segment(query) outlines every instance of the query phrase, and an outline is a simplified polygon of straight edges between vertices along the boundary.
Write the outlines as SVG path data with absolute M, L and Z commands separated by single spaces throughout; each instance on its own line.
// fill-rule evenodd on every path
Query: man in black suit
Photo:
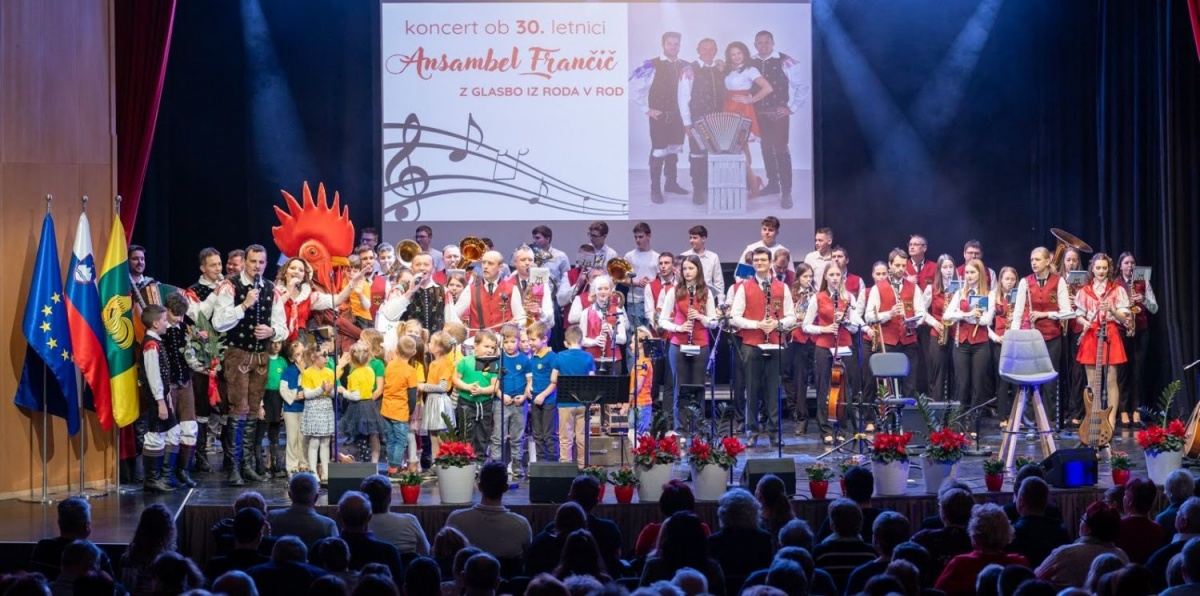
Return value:
M 258 551 L 267 528 L 265 515 L 258 509 L 247 506 L 236 513 L 233 520 L 233 530 L 234 546 L 229 555 L 214 557 L 208 564 L 205 570 L 205 576 L 214 580 L 230 570 L 245 571 L 253 567 L 271 562 L 269 558 Z
M 283 536 L 277 541 L 273 550 L 270 562 L 250 568 L 246 573 L 252 578 L 257 586 L 270 586 L 272 594 L 307 594 L 312 583 L 318 578 L 328 574 L 324 569 L 307 564 L 307 549 L 303 541 L 295 536 Z
M 398 585 L 404 585 L 404 571 L 398 550 L 391 544 L 375 539 L 368 528 L 372 513 L 369 500 L 364 493 L 356 491 L 347 491 L 338 502 L 338 517 L 343 526 L 340 537 L 348 545 L 350 553 L 349 568 L 353 570 L 359 570 L 368 563 L 379 563 L 388 567 L 391 572 L 393 581 Z

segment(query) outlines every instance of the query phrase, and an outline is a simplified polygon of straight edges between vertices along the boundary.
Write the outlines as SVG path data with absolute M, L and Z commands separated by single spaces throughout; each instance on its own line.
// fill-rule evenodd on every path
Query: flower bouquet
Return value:
M 424 478 L 422 474 L 415 472 L 404 472 L 398 476 L 396 481 L 400 486 L 400 490 L 402 498 L 404 504 L 416 504 L 420 494 L 420 488 Z
M 224 353 L 226 348 L 222 339 L 222 334 L 216 331 L 208 317 L 199 313 L 195 322 L 188 330 L 185 346 L 181 348 L 186 361 L 192 369 L 199 373 L 206 374 L 209 379 L 207 390 L 207 395 L 210 405 L 215 407 L 221 400 L 217 378 L 217 374 L 222 368 Z
M 1157 484 L 1163 484 L 1170 473 L 1182 466 L 1182 453 L 1187 432 L 1183 423 L 1178 419 L 1168 421 L 1169 414 L 1174 397 L 1182 385 L 1178 381 L 1173 381 L 1164 391 L 1159 401 L 1159 406 L 1162 416 L 1158 424 L 1151 423 L 1146 429 L 1136 432 L 1136 440 L 1145 453 L 1148 476 Z

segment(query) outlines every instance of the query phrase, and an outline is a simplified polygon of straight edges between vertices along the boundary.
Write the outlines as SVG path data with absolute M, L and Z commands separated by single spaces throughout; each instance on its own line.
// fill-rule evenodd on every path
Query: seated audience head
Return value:
M 1037 516 L 1044 515 L 1049 499 L 1049 486 L 1042 478 L 1032 477 L 1025 480 L 1017 491 L 1016 504 L 1018 512 L 1022 515 L 1028 515 Z
M 1013 534 L 1013 529 L 1006 514 L 1000 506 L 992 503 L 988 503 L 974 507 L 968 528 L 968 532 L 974 548 L 979 551 L 988 552 L 1002 552 L 1012 540 Z
M 58 522 L 60 537 L 72 539 L 87 539 L 91 532 L 91 510 L 90 503 L 85 499 L 77 497 L 70 497 L 60 502 L 57 506 Z
M 228 596 L 259 596 L 255 582 L 244 571 L 233 570 L 222 575 L 213 582 L 212 588 L 215 593 L 224 594 Z
M 1166 583 L 1167 587 L 1172 587 L 1184 585 L 1188 582 L 1184 577 L 1184 560 L 1181 553 L 1173 556 L 1168 563 L 1166 570 Z
M 132 540 L 129 545 L 127 551 L 130 561 L 137 565 L 146 565 L 150 563 L 161 553 L 174 550 L 176 535 L 173 516 L 166 506 L 160 503 L 155 503 L 145 508 L 142 512 Z
M 668 570 L 673 571 L 683 567 L 691 567 L 698 570 L 706 569 L 708 562 L 708 542 L 699 518 L 692 512 L 678 512 L 665 521 L 661 530 L 658 543 L 658 557 L 662 559 Z
M 863 522 L 863 515 L 857 504 L 853 500 L 846 498 L 839 498 L 831 502 L 828 508 L 831 529 L 834 534 L 843 537 L 860 536 Z
M 1103 553 L 1092 560 L 1089 569 L 1084 585 L 1084 589 L 1091 593 L 1095 593 L 1099 590 L 1101 579 L 1106 575 L 1123 567 L 1125 563 L 1116 555 L 1112 553 Z
M 788 594 L 807 594 L 809 589 L 807 577 L 801 566 L 793 561 L 785 560 L 775 560 L 768 569 L 765 585 L 777 588 Z
M 874 545 L 879 554 L 885 557 L 891 557 L 896 546 L 909 540 L 912 534 L 910 521 L 903 515 L 892 511 L 884 511 L 878 515 L 873 524 L 873 537 Z
M 659 507 L 664 519 L 679 511 L 695 511 L 695 500 L 694 495 L 690 487 L 680 479 L 672 479 L 663 485 L 663 491 L 659 499 Z
M 1183 563 L 1183 569 L 1184 579 L 1190 584 L 1200 584 L 1200 538 L 1193 538 L 1188 540 L 1181 552 Z
M 1013 490 L 1014 494 L 1018 493 L 1021 484 L 1025 479 L 1030 477 L 1045 478 L 1045 472 L 1040 465 L 1034 464 L 1026 464 L 1019 469 L 1013 483 Z
M 75 578 L 71 583 L 72 593 L 82 595 L 86 594 L 113 595 L 126 593 L 123 591 L 119 592 L 115 591 L 117 586 L 116 582 L 105 572 L 96 570 L 88 572 L 82 576 Z M 185 594 L 207 594 L 207 592 L 193 590 Z M 239 594 L 233 594 L 230 596 L 243 596 Z
M 1127 481 L 1124 502 L 1124 510 L 1129 515 L 1148 515 L 1158 496 L 1158 490 L 1154 482 L 1147 478 L 1141 477 L 1132 477 Z
M 313 581 L 309 588 L 308 596 L 348 596 L 350 592 L 346 582 L 338 576 L 334 575 L 324 575 Z
M 361 576 L 377 576 L 393 580 L 391 571 L 389 567 L 382 563 L 367 563 L 361 568 L 360 573 Z
M 671 581 L 672 585 L 676 587 L 686 596 L 694 596 L 703 595 L 708 593 L 708 584 L 707 579 L 703 574 L 696 570 L 689 568 L 680 568 L 675 574 Z
M 360 491 L 367 496 L 370 502 L 372 513 L 376 515 L 389 513 L 392 497 L 392 486 L 388 478 L 379 474 L 375 474 L 364 478 L 360 486 Z
M 455 554 L 452 567 L 453 579 L 459 587 L 461 592 L 464 580 L 463 575 L 467 561 L 474 555 L 484 552 L 476 547 L 464 547 Z
M 1108 488 L 1103 494 L 1103 501 L 1118 512 L 1119 516 L 1125 513 L 1124 505 L 1126 489 L 1125 485 L 1119 485 Z
M 369 500 L 365 494 L 357 491 L 346 491 L 338 502 L 338 517 L 342 524 L 345 531 L 365 531 L 372 516 L 372 510 Z
M 532 579 L 526 589 L 525 596 L 569 596 L 569 593 L 565 585 L 559 580 L 551 575 L 546 573 L 542 573 Z
M 778 524 L 782 524 L 795 517 L 790 500 L 786 492 L 786 486 L 780 478 L 772 474 L 766 474 L 759 481 L 756 488 L 755 495 L 761 506 L 761 514 L 764 519 Z
M 1190 471 L 1183 469 L 1173 471 L 1169 474 L 1164 484 L 1164 494 L 1168 499 L 1171 505 L 1180 505 L 1186 500 L 1194 495 L 1195 487 L 1195 480 Z
M 1037 578 L 1032 570 L 1027 567 L 1016 565 L 1007 565 L 1001 573 L 998 582 L 998 591 L 1000 596 L 1012 596 L 1020 585 L 1026 581 Z
M 886 569 L 885 574 L 895 578 L 903 585 L 905 589 L 903 593 L 906 596 L 919 596 L 921 593 L 921 572 L 915 565 L 908 561 L 900 560 L 892 560 Z
M 276 541 L 273 547 L 271 557 L 272 562 L 279 563 L 289 562 L 304 563 L 307 561 L 307 548 L 302 540 L 295 536 L 280 536 Z
M 479 593 L 485 593 L 496 590 L 500 581 L 500 565 L 497 559 L 489 554 L 481 552 L 473 555 L 466 561 L 464 569 L 464 585 L 466 594 Z
M 948 477 L 943 480 L 939 487 L 938 492 L 939 497 L 950 490 L 957 489 L 963 490 L 970 494 L 972 493 L 971 487 L 964 482 L 956 478 Z
M 561 554 L 560 562 L 555 574 L 560 578 L 564 578 L 569 575 L 591 575 L 598 578 L 603 575 L 608 575 L 603 561 L 599 547 L 593 535 L 587 529 L 578 529 L 567 535 Z
M 1156 579 L 1149 569 L 1139 564 L 1130 563 L 1116 572 L 1111 588 L 1114 594 L 1121 596 L 1145 596 L 1158 593 L 1153 588 Z
M 787 546 L 779 549 L 775 555 L 774 560 L 789 560 L 794 562 L 801 566 L 805 573 L 806 577 L 811 583 L 815 570 L 815 562 L 808 550 L 795 546 Z
M 258 491 L 242 491 L 235 500 L 234 505 L 235 512 L 250 507 L 257 509 L 265 515 L 267 512 L 267 506 L 265 498 Z
M 1120 514 L 1116 509 L 1103 502 L 1093 502 L 1088 506 L 1080 524 L 1079 531 L 1080 536 L 1088 536 L 1103 542 L 1113 542 L 1118 534 L 1120 523 Z
M 1052 584 L 1041 580 L 1033 579 L 1026 581 L 1019 586 L 1013 594 L 1013 596 L 1055 596 L 1058 592 L 1057 588 Z
M 852 500 L 857 504 L 864 505 L 869 503 L 873 495 L 874 483 L 873 473 L 867 467 L 861 466 L 853 466 L 845 473 L 844 478 L 846 486 L 846 497 Z
M 478 485 L 482 498 L 492 501 L 499 501 L 509 488 L 507 466 L 503 463 L 492 459 L 484 463 L 479 473 Z
M 810 526 L 805 520 L 799 519 L 793 519 L 786 524 L 780 529 L 777 539 L 781 547 L 794 546 L 799 547 L 811 552 L 813 545 L 814 536 Z
M 918 543 L 909 541 L 897 545 L 892 554 L 892 561 L 906 561 L 911 563 L 919 570 L 922 585 L 932 585 L 936 577 L 929 577 L 930 571 L 933 567 L 933 557 L 927 549 Z
M 178 594 L 193 589 L 203 588 L 205 584 L 204 576 L 194 563 L 189 559 L 177 553 L 168 551 L 159 555 L 151 565 L 149 569 L 157 594 Z
M 412 560 L 405 570 L 404 594 L 414 596 L 428 594 L 436 594 L 440 593 L 441 578 L 440 569 L 436 562 L 428 557 L 419 556 Z
M 559 506 L 555 518 L 554 530 L 559 535 L 565 536 L 577 530 L 583 529 L 587 527 L 587 516 L 582 507 L 577 503 L 568 501 Z
M 86 540 L 78 539 L 64 546 L 61 557 L 61 572 L 63 576 L 80 577 L 98 569 L 101 556 L 101 551 L 96 545 Z
M 570 596 L 591 596 L 602 590 L 604 586 L 600 581 L 593 577 L 588 575 L 572 575 L 564 579 L 563 582 Z
M 381 575 L 362 574 L 358 579 L 354 589 L 351 593 L 351 596 L 400 596 L 397 587 L 391 580 L 390 576 L 385 577 Z
M 1194 497 L 1189 497 L 1183 501 L 1176 516 L 1175 523 L 1175 528 L 1176 532 L 1186 534 L 1200 534 L 1200 498 Z
M 983 568 L 977 577 L 976 582 L 976 594 L 979 596 L 998 596 L 998 583 L 1004 567 L 998 564 L 989 564 Z
M 237 511 L 234 517 L 233 530 L 235 547 L 256 548 L 261 541 L 267 528 L 264 514 L 256 508 L 248 507 Z
M 598 479 L 593 476 L 586 474 L 581 474 L 573 480 L 569 490 L 568 499 L 580 505 L 586 513 L 590 513 L 599 501 L 599 497 L 600 485 Z
M 968 525 L 975 502 L 969 491 L 956 488 L 943 491 L 939 496 L 939 516 L 945 527 L 955 527 L 964 528 Z
M 764 585 L 760 585 L 756 586 L 753 586 L 742 591 L 740 596 L 789 596 L 786 592 L 772 586 Z
M 309 472 L 302 472 L 293 475 L 289 481 L 288 494 L 293 506 L 310 507 L 314 506 L 319 495 L 319 483 L 315 475 Z
M 900 580 L 890 575 L 883 574 L 871 577 L 867 582 L 861 594 L 868 596 L 890 596 L 894 594 L 904 594 L 904 585 Z
M 331 572 L 343 572 L 348 570 L 350 555 L 348 544 L 340 538 L 336 537 L 328 537 L 318 541 L 314 546 L 314 550 L 316 550 L 322 567 Z
M 460 551 L 469 546 L 469 541 L 461 532 L 454 528 L 447 526 L 439 530 L 435 536 L 431 549 L 431 555 L 436 559 L 452 559 Z
M 745 489 L 735 488 L 726 492 L 719 498 L 717 515 L 721 528 L 757 528 L 759 523 L 761 503 Z

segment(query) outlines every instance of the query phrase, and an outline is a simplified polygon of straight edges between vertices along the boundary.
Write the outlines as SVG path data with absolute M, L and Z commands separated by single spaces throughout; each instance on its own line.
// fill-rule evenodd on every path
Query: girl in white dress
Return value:
M 750 54 L 746 45 L 740 42 L 732 42 L 726 48 L 726 61 L 731 71 L 725 76 L 726 94 L 723 111 L 737 113 L 751 120 L 751 140 L 757 140 L 760 136 L 759 126 L 754 106 L 760 100 L 772 93 L 773 89 L 770 84 L 755 67 L 748 64 Z M 762 186 L 761 178 L 753 174 L 749 144 L 744 149 L 746 158 L 747 190 L 751 198 L 757 195 Z

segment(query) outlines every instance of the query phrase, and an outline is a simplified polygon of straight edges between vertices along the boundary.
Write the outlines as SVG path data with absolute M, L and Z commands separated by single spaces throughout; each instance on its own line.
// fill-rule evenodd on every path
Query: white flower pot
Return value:
M 910 465 L 908 461 L 896 461 L 886 464 L 872 460 L 871 467 L 874 478 L 874 491 L 877 496 L 904 496 L 907 492 L 907 479 Z
M 923 455 L 920 457 L 925 486 L 925 492 L 929 494 L 937 494 L 944 480 L 948 478 L 956 478 L 959 461 L 949 462 L 936 461 Z
M 472 504 L 475 482 L 475 465 L 468 465 L 463 467 L 438 466 L 437 471 L 439 496 L 442 504 Z
M 673 472 L 673 464 L 659 464 L 647 467 L 641 465 L 635 466 L 635 473 L 639 480 L 638 493 L 639 502 L 657 502 L 661 496 L 663 484 L 670 480 Z
M 1146 452 L 1146 465 L 1149 478 L 1157 485 L 1164 485 L 1169 474 L 1176 470 L 1181 469 L 1182 459 L 1182 451 L 1175 451 L 1173 452 L 1161 452 L 1156 455 Z
M 696 501 L 713 502 L 718 501 L 727 489 L 729 471 L 715 464 L 709 464 L 699 468 L 692 466 L 692 477 L 695 496 Z

